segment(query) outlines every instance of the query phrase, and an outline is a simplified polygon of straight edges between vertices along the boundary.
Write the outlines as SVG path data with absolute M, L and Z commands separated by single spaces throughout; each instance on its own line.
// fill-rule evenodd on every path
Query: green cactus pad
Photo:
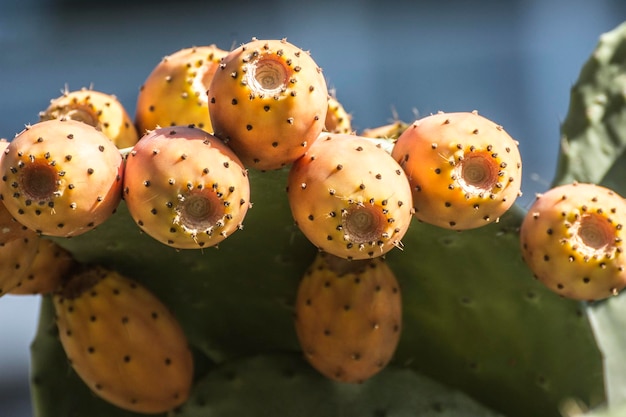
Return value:
M 575 181 L 584 182 L 603 183 L 611 169 L 626 150 L 626 55 L 626 22 L 613 30 L 602 35 L 597 46 L 583 67 L 576 82 L 572 87 L 568 113 L 561 127 L 561 149 L 554 184 L 562 184 Z M 617 183 L 623 192 L 625 188 L 622 175 L 621 184 Z
M 363 384 L 348 384 L 333 382 L 325 378 L 312 369 L 299 355 L 291 353 L 277 353 L 243 358 L 225 363 L 211 372 L 197 384 L 189 401 L 174 415 L 178 417 L 236 417 L 287 416 L 308 417 L 331 416 L 354 417 L 370 416 L 374 417 L 393 416 L 433 417 L 493 417 L 500 416 L 459 391 L 451 390 L 406 368 L 389 367 Z
M 582 68 L 579 78 L 573 86 L 568 116 L 562 125 L 562 152 L 554 184 L 561 184 L 574 181 L 599 183 L 614 190 L 626 198 L 626 22 L 602 35 L 595 50 Z M 607 396 L 611 409 L 609 413 L 613 413 L 612 407 L 626 402 L 626 362 L 623 356 L 626 351 L 626 339 L 624 335 L 626 311 L 626 296 L 622 294 L 604 301 L 586 305 L 596 339 L 605 361 L 604 368 Z M 619 412 L 610 415 L 624 415 Z

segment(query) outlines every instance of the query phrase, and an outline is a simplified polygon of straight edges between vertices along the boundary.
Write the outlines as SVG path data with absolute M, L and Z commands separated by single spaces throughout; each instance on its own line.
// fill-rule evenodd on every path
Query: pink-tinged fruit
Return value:
M 346 259 L 365 259 L 383 255 L 393 248 L 401 246 L 401 240 L 410 225 L 413 213 L 411 191 L 407 177 L 396 161 L 382 148 L 367 139 L 354 135 L 323 133 L 311 146 L 305 156 L 294 162 L 289 172 L 287 190 L 289 203 L 294 220 L 302 232 L 318 249 Z
M 320 253 L 309 268 L 299 284 L 296 301 L 295 326 L 297 336 L 306 360 L 322 374 L 333 380 L 351 383 L 360 383 L 372 377 L 384 368 L 393 357 L 401 334 L 402 318 L 402 304 L 399 286 L 394 274 L 382 258 L 367 260 L 350 261 L 327 254 Z
M 212 127 L 209 115 L 207 91 L 214 74 L 219 66 L 220 61 L 228 52 L 213 45 L 206 45 L 181 49 L 163 58 L 154 68 L 140 88 L 136 103 L 135 123 L 140 135 L 144 135 L 147 131 L 162 127 L 193 124 L 208 132 L 212 132 Z
M 0 196 L 9 212 L 22 224 L 43 235 L 67 237 L 80 235 L 93 229 L 108 219 L 115 211 L 120 201 L 123 172 L 123 158 L 116 146 L 100 131 L 86 123 L 65 119 L 52 119 L 29 126 L 17 135 L 6 148 L 0 162 Z
M 52 100 L 47 109 L 39 113 L 40 121 L 64 118 L 84 122 L 100 130 L 119 148 L 125 148 L 134 145 L 138 139 L 138 133 L 132 120 L 123 105 L 114 95 L 91 89 L 83 88 L 79 90 L 66 91 L 59 97 Z
M 328 91 L 322 71 L 308 53 L 285 40 L 253 40 L 227 54 L 214 76 L 209 89 L 209 112 L 215 135 L 225 141 L 238 155 L 246 167 L 262 170 L 273 170 L 287 165 L 302 156 L 323 129 L 328 108 Z
M 114 271 L 98 266 L 71 274 L 53 297 L 60 340 L 72 367 L 83 381 L 96 395 L 122 409 L 142 413 L 162 413 L 172 410 L 187 400 L 192 383 L 193 371 L 193 360 L 186 336 L 176 318 L 160 300 L 144 286 Z
M 475 112 L 460 112 L 456 113 L 439 113 L 417 120 L 399 136 L 392 152 L 393 156 L 404 169 L 411 184 L 416 219 L 444 228 L 456 230 L 472 229 L 496 222 L 514 203 L 520 194 L 522 166 L 517 142 L 500 126 Z
M 124 198 L 132 218 L 144 232 L 164 244 L 180 249 L 199 249 L 217 245 L 241 227 L 250 204 L 250 186 L 247 171 L 233 151 L 217 138 L 203 130 L 192 126 L 175 126 L 156 129 L 143 136 L 127 157 L 124 184 Z
M 520 231 L 520 239 L 523 258 L 536 278 L 548 288 L 563 297 L 588 301 L 600 300 L 615 295 L 626 286 L 626 257 L 623 246 L 624 233 L 623 228 L 626 223 L 626 201 L 614 191 L 603 186 L 585 183 L 572 183 L 555 187 L 542 194 L 538 195 L 523 221 Z

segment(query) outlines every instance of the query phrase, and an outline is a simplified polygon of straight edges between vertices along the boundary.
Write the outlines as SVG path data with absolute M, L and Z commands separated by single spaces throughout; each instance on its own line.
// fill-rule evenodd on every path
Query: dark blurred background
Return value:
M 338 99 L 353 116 L 353 127 L 358 130 L 388 123 L 396 116 L 407 122 L 436 111 L 477 111 L 502 125 L 519 142 L 524 162 L 523 192 L 519 203 L 527 207 L 536 192 L 545 191 L 553 177 L 558 150 L 559 126 L 567 111 L 569 91 L 581 67 L 597 43 L 599 35 L 626 20 L 626 0 L 449 0 L 409 1 L 387 0 L 345 1 L 310 0 L 304 4 L 292 0 L 238 1 L 158 1 L 0 0 L 0 137 L 11 138 L 27 124 L 36 122 L 38 113 L 67 86 L 70 90 L 92 86 L 98 90 L 117 95 L 132 116 L 139 87 L 162 57 L 184 47 L 213 44 L 227 50 L 253 38 L 284 38 L 308 51 L 324 71 L 329 87 L 334 88 Z M 38 297 L 5 295 L 0 303 L 0 417 L 26 417 L 32 415 L 28 390 L 29 370 L 29 345 L 35 331 L 39 304 Z

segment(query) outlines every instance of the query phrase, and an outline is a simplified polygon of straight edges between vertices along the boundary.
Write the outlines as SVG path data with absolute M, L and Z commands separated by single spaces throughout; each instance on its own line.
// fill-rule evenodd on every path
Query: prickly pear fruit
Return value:
M 603 186 L 587 183 L 571 183 L 555 187 L 538 196 L 523 220 L 520 231 L 520 239 L 523 258 L 538 280 L 558 294 L 565 297 L 580 300 L 600 300 L 616 294 L 626 286 L 626 256 L 623 252 L 623 225 L 626 225 L 626 201 L 614 191 Z
M 119 148 L 125 148 L 134 145 L 138 139 L 138 134 L 132 120 L 124 107 L 116 96 L 92 89 L 81 88 L 83 89 L 70 91 L 65 90 L 61 96 L 52 100 L 47 108 L 39 114 L 40 121 L 63 118 L 84 122 L 100 130 Z
M 393 272 L 381 257 L 369 260 L 349 261 L 329 254 L 319 253 L 299 284 L 296 298 L 295 329 L 305 357 L 314 368 L 329 378 L 344 382 L 363 382 L 383 369 L 392 358 L 400 337 L 402 310 L 399 286 Z
M 121 190 L 123 171 L 123 160 L 120 152 L 108 138 L 94 127 L 79 121 L 64 119 L 53 119 L 28 126 L 14 138 L 6 148 L 0 162 L 0 172 L 2 176 L 0 183 L 0 197 L 11 214 L 21 223 L 33 230 L 45 235 L 69 237 L 78 235 L 93 229 L 108 219 L 116 209 L 121 199 Z
M 30 230 L 24 230 L 21 236 L 15 238 L 0 244 L 0 296 L 4 295 L 12 290 L 22 282 L 36 254 L 40 238 L 36 233 Z
M 246 166 L 262 170 L 278 169 L 301 157 L 323 129 L 328 108 L 328 93 L 326 83 L 321 70 L 309 54 L 285 40 L 259 40 L 254 39 L 231 52 L 223 60 L 214 76 L 209 89 L 209 112 L 215 135 L 225 141 L 237 154 Z
M 207 90 L 221 60 L 228 52 L 213 45 L 206 45 L 181 49 L 165 57 L 157 64 L 141 86 L 138 94 L 136 107 L 135 122 L 140 135 L 144 135 L 147 131 L 162 127 L 193 124 L 206 131 L 212 132 L 212 128 L 207 101 Z
M 351 116 L 333 94 L 328 97 L 328 108 L 325 121 L 325 126 L 324 130 L 333 133 L 339 133 L 348 134 L 353 133 L 351 122 Z
M 34 257 L 21 281 L 9 293 L 15 295 L 29 295 L 38 294 L 42 295 L 51 293 L 59 287 L 63 279 L 77 263 L 71 253 L 52 240 L 41 238 Z
M 430 115 L 416 121 L 399 136 L 391 154 L 405 170 L 411 184 L 416 217 L 421 221 L 445 228 L 457 230 L 477 228 L 498 220 L 513 204 L 520 194 L 521 180 L 521 158 L 516 141 L 500 126 L 475 112 L 456 112 Z
M 193 359 L 185 334 L 176 318 L 160 300 L 145 287 L 113 270 L 96 265 L 70 275 L 53 297 L 61 343 L 74 370 L 96 395 L 121 408 L 132 411 L 146 413 L 161 413 L 172 409 L 186 401 L 191 386 L 193 373 Z
M 181 249 L 197 249 L 216 245 L 241 227 L 250 204 L 250 186 L 246 169 L 233 151 L 217 138 L 201 129 L 189 125 L 155 129 L 143 136 L 127 157 L 123 193 L 129 212 L 139 227 L 150 236 L 167 245 Z
M 23 237 L 26 233 L 27 227 L 18 222 L 2 203 L 0 205 L 0 246 L 18 237 Z M 4 138 L 0 138 L 0 158 L 4 155 L 4 151 L 10 142 Z
M 354 135 L 323 133 L 311 146 L 304 157 L 294 162 L 288 174 L 287 194 L 292 214 L 297 225 L 307 238 L 319 249 L 347 259 L 364 259 L 383 255 L 396 246 L 401 246 L 401 240 L 409 226 L 413 212 L 410 186 L 405 173 L 392 157 L 380 147 L 368 140 Z
M 387 124 L 380 126 L 364 129 L 359 135 L 370 138 L 374 138 L 389 139 L 396 140 L 410 125 L 407 123 L 400 120 L 397 120 L 392 123 Z

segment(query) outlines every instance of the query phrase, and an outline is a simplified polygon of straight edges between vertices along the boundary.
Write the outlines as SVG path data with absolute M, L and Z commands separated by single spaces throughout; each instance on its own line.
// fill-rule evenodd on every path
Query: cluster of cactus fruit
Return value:
M 141 413 L 172 412 L 191 417 L 213 405 L 200 398 L 212 379 L 198 381 L 203 366 L 218 366 L 228 346 L 205 346 L 194 334 L 183 315 L 196 323 L 191 283 L 180 282 L 217 264 L 216 271 L 230 271 L 239 284 L 244 281 L 232 263 L 252 263 L 253 273 L 272 279 L 289 271 L 293 333 L 305 362 L 332 383 L 363 386 L 382 377 L 395 356 L 410 360 L 400 347 L 404 317 L 424 315 L 413 308 L 407 313 L 403 274 L 412 274 L 386 258 L 416 257 L 416 235 L 434 236 L 442 242 L 441 258 L 458 237 L 484 229 L 483 241 L 504 234 L 520 251 L 526 269 L 557 300 L 599 301 L 616 297 L 626 285 L 622 230 L 626 220 L 626 201 L 613 189 L 579 178 L 542 193 L 525 213 L 514 204 L 521 194 L 522 162 L 517 142 L 498 124 L 474 111 L 432 114 L 408 123 L 400 122 L 356 132 L 351 128 L 351 117 L 327 86 L 322 72 L 309 53 L 284 40 L 253 40 L 227 52 L 213 45 L 183 49 L 161 60 L 140 88 L 134 121 L 114 96 L 93 90 L 66 91 L 41 113 L 39 122 L 26 127 L 10 141 L 4 141 L 0 162 L 1 233 L 0 294 L 43 294 L 42 325 L 52 316 L 54 336 L 38 335 L 32 349 L 43 343 L 59 343 L 68 364 L 88 390 L 120 410 Z M 295 227 L 263 237 L 257 221 L 252 238 L 243 227 L 252 213 L 275 215 L 287 206 L 290 218 L 278 221 L 280 227 L 290 223 Z M 254 270 L 255 252 L 263 253 L 263 246 L 272 247 L 274 271 Z M 169 276 L 161 289 L 148 276 L 162 266 Z M 268 363 L 295 363 L 291 357 L 244 363 L 261 368 Z M 51 401 L 35 377 L 34 399 Z M 174 301 L 191 305 L 189 312 L 173 309 Z M 218 365 L 202 365 L 199 350 Z M 141 246 L 114 241 L 122 238 L 139 239 Z M 279 184 L 285 205 L 273 200 Z M 207 252 L 217 246 L 227 262 Z M 464 309 L 472 306 L 471 296 L 460 297 Z M 180 260 L 168 269 L 157 255 L 164 254 L 164 261 Z M 535 300 L 538 288 L 532 287 L 525 298 Z M 458 415 L 493 415 L 483 408 L 475 413 Z M 442 405 L 430 405 L 429 410 L 443 413 Z M 279 253 L 283 240 L 293 247 Z M 466 412 L 474 407 L 467 398 L 463 406 Z M 468 367 L 475 373 L 479 365 L 471 360 Z M 536 383 L 545 387 L 547 378 L 539 376 Z M 503 411 L 498 401 L 485 403 Z M 398 377 L 389 369 L 392 386 Z

